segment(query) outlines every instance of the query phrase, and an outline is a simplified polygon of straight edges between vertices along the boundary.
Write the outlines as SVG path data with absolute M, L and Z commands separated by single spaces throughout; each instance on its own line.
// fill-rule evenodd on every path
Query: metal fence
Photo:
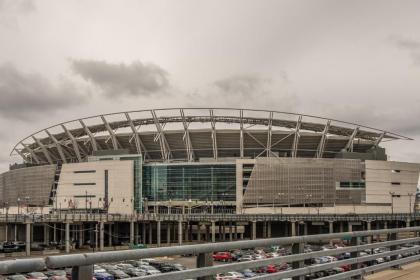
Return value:
M 37 271 L 67 267 L 72 267 L 72 279 L 92 280 L 93 264 L 148 258 L 177 255 L 192 254 L 197 256 L 197 268 L 181 271 L 143 277 L 141 279 L 179 280 L 192 278 L 203 279 L 210 279 L 211 275 L 250 268 L 257 268 L 271 264 L 292 263 L 293 270 L 283 271 L 267 275 L 260 275 L 255 279 L 279 279 L 291 277 L 298 279 L 304 275 L 345 265 L 351 265 L 353 270 L 331 277 L 326 277 L 322 279 L 348 279 L 353 276 L 359 276 L 373 271 L 414 261 L 420 259 L 420 246 L 397 249 L 397 245 L 420 243 L 420 238 L 418 234 L 420 227 L 408 227 L 377 230 L 324 234 L 253 240 L 168 247 L 118 251 L 50 256 L 43 258 L 37 258 L 13 260 L 0 262 L 0 274 L 6 274 Z M 274 258 L 212 266 L 212 252 L 249 248 L 263 248 L 275 245 L 289 245 L 292 244 L 292 255 L 283 256 Z M 303 251 L 305 243 L 326 241 L 344 238 L 350 240 L 352 246 L 326 251 L 318 251 L 307 253 Z M 324 256 L 338 255 L 349 251 L 351 255 L 350 259 L 323 264 L 304 267 L 303 260 Z M 388 235 L 388 241 L 360 245 L 360 238 L 384 234 Z M 391 256 L 390 262 L 364 268 L 360 268 L 360 264 L 377 258 Z M 372 255 L 359 256 L 360 251 L 389 246 L 390 251 Z M 397 233 L 415 232 L 417 237 L 397 240 Z M 415 255 L 401 259 L 396 259 L 397 254 L 416 253 Z
M 64 213 L 46 214 L 0 214 L 0 222 L 13 222 L 17 223 L 34 222 L 55 222 L 78 221 L 111 221 L 119 222 L 142 221 L 155 221 L 157 220 L 164 221 L 228 221 L 247 222 L 256 221 L 347 221 L 351 222 L 366 221 L 417 221 L 420 217 L 417 213 L 404 213 L 384 214 L 380 213 L 360 214 L 350 214 L 346 215 L 336 214 L 242 214 L 220 213 L 203 213 L 179 214 L 173 213 L 169 214 L 165 213 L 123 214 L 91 213 L 78 213 Z

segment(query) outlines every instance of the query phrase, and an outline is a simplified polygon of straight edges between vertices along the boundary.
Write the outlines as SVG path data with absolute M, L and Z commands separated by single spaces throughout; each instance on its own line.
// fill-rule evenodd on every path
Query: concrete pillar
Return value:
M 304 230 L 304 234 L 305 236 L 308 235 L 308 226 L 309 228 L 308 222 L 304 222 L 303 224 Z
M 31 240 L 31 225 L 30 223 L 26 223 L 26 242 L 25 246 L 26 250 L 26 256 L 30 256 Z
M 252 240 L 256 240 L 257 239 L 256 230 L 256 223 L 257 223 L 256 221 L 252 221 L 252 234 L 251 238 Z
M 235 223 L 234 230 L 234 239 L 237 240 L 238 238 L 238 228 L 237 223 Z
M 350 222 L 348 222 L 348 232 L 352 232 L 353 230 L 353 226 L 352 228 L 353 224 Z
M 171 233 L 170 235 L 171 231 L 171 224 L 169 221 L 167 224 L 167 237 L 166 239 L 168 244 L 172 243 L 171 242 Z
M 208 267 L 213 266 L 213 261 L 212 254 L 210 253 L 199 253 L 196 259 L 196 266 L 197 268 Z M 198 277 L 197 280 L 210 280 L 214 278 L 211 276 L 205 276 L 203 277 Z
M 130 230 L 129 241 L 132 245 L 134 242 L 134 221 L 130 221 Z
M 189 225 L 188 221 L 185 225 L 184 235 L 185 235 L 184 239 L 187 243 L 189 240 Z
M 70 224 L 71 223 L 67 222 L 65 224 L 65 252 L 68 253 L 70 252 Z
M 178 244 L 181 245 L 182 245 L 182 241 L 183 235 L 182 228 L 183 224 L 182 226 L 182 221 L 179 221 L 178 224 Z
M 304 253 L 304 243 L 293 243 L 292 246 L 291 251 L 292 249 L 292 254 L 299 254 Z M 295 269 L 303 268 L 304 266 L 304 261 L 295 261 L 297 262 L 292 262 L 292 268 Z M 294 280 L 304 280 L 305 277 L 303 276 L 297 276 L 292 278 Z
M 352 237 L 350 242 L 351 244 L 351 246 L 356 246 L 360 245 L 360 238 L 358 237 Z M 360 268 L 361 266 L 361 264 L 357 263 L 351 265 L 351 270 L 356 270 Z M 360 256 L 360 252 L 351 252 L 350 255 L 351 258 L 356 258 Z M 361 279 L 360 275 L 356 276 L 355 276 L 351 279 Z M 349 227 L 352 227 L 352 225 L 353 224 L 349 223 Z
M 216 228 L 215 221 L 212 221 L 211 224 L 211 230 L 212 234 L 211 239 L 213 243 L 216 241 Z
M 16 224 L 14 224 L 14 240 L 16 243 L 17 239 L 17 229 L 18 225 Z
M 99 224 L 99 250 L 102 251 L 104 250 L 104 222 L 101 221 Z
M 291 223 L 291 236 L 296 236 L 296 222 L 294 221 L 289 222 Z
M 49 242 L 49 226 L 48 224 L 44 224 L 44 244 L 47 244 L 48 246 Z M 6 238 L 7 240 L 7 237 Z
M 334 222 L 332 221 L 328 221 L 329 227 L 329 231 L 330 235 L 332 233 L 334 233 Z
M 34 242 L 33 237 L 34 239 L 34 233 L 33 235 L 34 231 L 34 226 L 35 225 L 31 224 L 31 228 L 30 241 L 32 244 Z
M 263 223 L 263 238 L 266 238 L 267 236 L 267 226 L 265 220 Z
M 134 242 L 135 244 L 139 244 L 140 242 L 139 238 L 140 234 L 139 235 L 140 230 L 139 227 L 139 223 L 135 222 L 134 229 Z
M 344 232 L 343 226 L 344 228 L 343 223 L 344 222 L 340 221 L 340 227 L 339 231 L 340 229 L 340 233 Z
M 108 246 L 112 247 L 113 246 L 112 241 L 112 225 L 110 222 L 108 225 Z
M 206 242 L 210 242 L 210 229 L 208 225 L 205 225 L 205 240 Z
M 271 221 L 270 221 L 268 222 L 267 223 L 267 238 L 271 238 Z
M 152 244 L 153 242 L 153 229 L 151 221 L 148 225 L 149 225 L 149 244 Z
M 56 225 L 54 222 L 53 227 L 53 240 L 55 244 L 57 241 L 57 232 Z
M 79 228 L 79 247 L 83 246 L 84 242 L 84 227 L 82 223 Z
M 229 222 L 229 240 L 232 241 L 233 241 L 233 237 L 232 226 L 232 222 Z
M 142 243 L 145 244 L 147 243 L 146 234 L 146 223 L 143 222 L 142 225 Z
M 200 243 L 201 241 L 201 225 L 202 224 L 198 223 L 197 228 L 197 242 Z
M 371 221 L 367 221 L 366 223 L 367 229 L 367 231 L 370 231 L 371 229 Z M 368 244 L 372 243 L 372 236 L 367 236 L 367 243 L 370 243 Z
M 5 240 L 7 243 L 8 239 L 8 224 L 6 224 L 5 227 Z
M 159 219 L 157 222 L 156 237 L 157 235 L 157 246 L 160 247 L 161 245 L 161 222 Z

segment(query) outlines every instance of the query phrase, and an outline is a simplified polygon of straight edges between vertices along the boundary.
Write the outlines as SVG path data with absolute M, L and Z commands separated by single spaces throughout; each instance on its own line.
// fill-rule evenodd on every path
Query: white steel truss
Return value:
M 79 121 L 85 131 L 85 132 L 89 137 L 92 147 L 93 151 L 97 151 L 99 146 L 96 140 L 96 139 L 93 134 L 83 121 L 82 119 L 79 119 Z
M 53 161 L 52 156 L 48 150 L 45 146 L 39 139 L 34 136 L 32 136 L 32 137 L 37 144 L 41 149 L 43 153 L 49 164 L 53 164 Z
M 331 120 L 328 120 L 322 133 L 321 139 L 319 144 L 318 145 L 317 151 L 316 154 L 316 158 L 322 158 L 324 153 L 326 141 L 327 141 L 328 130 L 329 130 L 331 124 Z
M 184 111 L 183 109 L 180 109 L 180 112 L 184 129 L 184 132 L 183 139 L 186 146 L 187 156 L 189 162 L 195 161 L 194 160 L 194 153 L 188 127 L 190 125 L 188 124 L 187 124 L 185 116 Z
M 211 136 L 212 138 L 213 158 L 217 160 L 218 158 L 218 154 L 217 137 L 216 126 L 215 124 L 213 108 L 209 110 L 210 114 L 210 120 L 212 132 Z
M 119 144 L 116 136 L 115 133 L 103 115 L 101 115 L 101 118 L 107 130 L 110 135 L 113 147 L 114 150 L 118 150 Z
M 144 145 L 141 140 L 137 130 L 131 118 L 128 113 L 125 113 L 126 118 L 129 123 L 131 129 L 133 134 L 132 138 L 131 137 L 130 142 L 131 142 L 131 139 L 133 139 L 135 140 L 136 149 L 138 154 L 142 155 L 142 151 L 144 151 L 145 156 L 147 155 L 146 148 L 145 150 Z
M 67 160 L 62 147 L 60 143 L 56 138 L 55 136 L 50 133 L 46 128 L 45 131 L 47 134 L 53 141 L 59 154 L 61 159 L 63 163 L 67 163 Z
M 345 150 L 351 152 L 353 152 L 353 148 L 354 140 L 357 135 L 357 134 L 359 131 L 359 127 L 356 127 L 353 131 L 349 138 L 347 143 L 344 149 Z
M 244 132 L 243 115 L 243 110 L 240 110 L 240 158 L 244 158 Z
M 161 151 L 162 158 L 163 160 L 167 160 L 171 157 L 172 153 L 166 139 L 162 125 L 161 125 L 157 116 L 155 110 L 151 110 L 151 113 L 157 130 L 157 134 L 153 141 L 155 141 L 159 140 Z
M 74 151 L 79 162 L 83 161 L 81 156 L 79 144 L 78 145 L 77 141 L 70 131 L 67 128 L 64 124 L 61 124 L 61 126 L 69 138 L 71 140 Z
M 272 137 L 272 128 L 273 116 L 273 112 L 271 112 L 269 113 L 268 124 L 267 141 L 266 151 L 267 157 L 270 157 L 272 153 L 271 151 Z
M 298 148 L 300 136 L 300 129 L 302 121 L 302 115 L 300 115 L 297 122 L 295 130 L 294 139 L 292 148 L 292 152 L 291 157 L 295 158 L 297 155 Z
M 31 158 L 38 164 L 42 163 L 41 162 L 39 158 L 33 150 L 27 145 L 23 143 L 20 144 L 25 148 L 26 152 L 27 151 L 31 154 Z
M 385 136 L 386 134 L 385 130 L 376 140 L 374 144 L 375 147 L 379 147 L 378 146 Z

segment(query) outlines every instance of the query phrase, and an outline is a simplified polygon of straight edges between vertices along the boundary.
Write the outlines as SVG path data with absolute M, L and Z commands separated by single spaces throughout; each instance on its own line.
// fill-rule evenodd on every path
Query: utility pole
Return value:
M 393 201 L 395 193 L 396 192 L 389 192 L 389 193 L 391 196 L 391 212 L 393 216 L 394 214 L 394 206 Z

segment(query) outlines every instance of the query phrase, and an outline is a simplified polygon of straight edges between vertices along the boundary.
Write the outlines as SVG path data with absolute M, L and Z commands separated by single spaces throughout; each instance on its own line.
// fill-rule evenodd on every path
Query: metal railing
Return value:
M 402 213 L 386 214 L 381 213 L 359 214 L 296 214 L 244 214 L 216 213 L 212 214 L 208 213 L 175 214 L 159 213 L 150 213 L 118 214 L 96 213 L 57 213 L 53 214 L 0 214 L 0 222 L 13 222 L 17 223 L 34 222 L 54 222 L 77 221 L 102 221 L 119 222 L 142 221 L 198 221 L 234 221 L 239 222 L 262 221 L 348 221 L 352 222 L 361 221 L 408 221 L 406 220 L 415 221 L 420 219 L 417 214 Z
M 406 244 L 420 243 L 420 237 L 409 238 L 397 240 L 397 233 L 410 232 L 420 232 L 420 227 L 406 227 L 389 229 L 338 233 L 276 238 L 217 243 L 213 243 L 144 249 L 77 254 L 50 256 L 43 258 L 20 259 L 0 262 L 0 274 L 8 274 L 24 272 L 39 271 L 46 269 L 54 269 L 66 267 L 72 267 L 73 279 L 92 279 L 93 268 L 94 264 L 167 256 L 190 254 L 197 255 L 197 268 L 181 271 L 143 277 L 140 279 L 180 280 L 190 278 L 206 279 L 210 276 L 231 271 L 262 267 L 271 264 L 292 263 L 295 269 L 261 276 L 255 279 L 278 279 L 290 277 L 296 277 L 345 265 L 353 265 L 352 270 L 347 275 L 360 275 L 373 271 L 420 259 L 420 255 L 416 255 L 396 261 L 397 254 L 414 253 L 419 254 L 420 246 L 399 249 L 395 246 Z M 273 258 L 214 266 L 210 265 L 211 254 L 215 252 L 232 250 L 237 249 L 267 247 L 275 245 L 289 245 L 292 244 L 292 255 L 277 257 Z M 303 252 L 304 244 L 310 242 L 318 242 L 343 238 L 351 240 L 352 246 L 326 251 L 318 251 L 307 253 Z M 332 256 L 341 254 L 346 252 L 352 253 L 352 258 L 329 263 L 304 267 L 302 261 L 323 256 Z M 360 237 L 388 234 L 388 241 L 359 245 Z M 386 256 L 391 256 L 391 262 L 361 269 L 356 265 Z M 359 251 L 390 246 L 390 251 L 361 257 L 357 255 Z M 325 279 L 347 279 L 349 278 L 330 278 Z M 336 277 L 341 277 L 344 273 Z

